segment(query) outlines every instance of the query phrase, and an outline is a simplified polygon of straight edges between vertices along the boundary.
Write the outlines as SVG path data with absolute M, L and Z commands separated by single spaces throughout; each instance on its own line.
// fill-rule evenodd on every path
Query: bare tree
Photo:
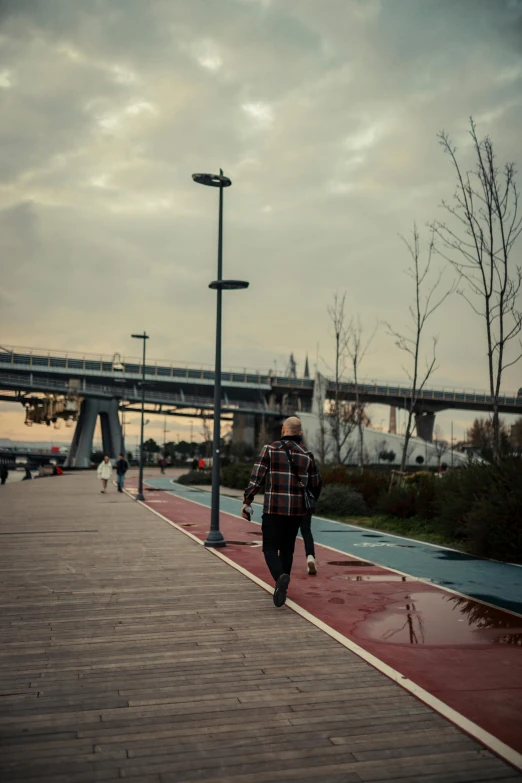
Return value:
M 330 429 L 335 462 L 342 464 L 350 458 L 354 448 L 346 443 L 355 426 L 355 419 L 354 408 L 343 397 L 341 388 L 347 367 L 348 360 L 346 339 L 345 306 L 346 294 L 340 295 L 336 292 L 333 303 L 327 309 L 334 329 L 335 347 L 334 382 L 334 397 L 330 404 L 330 408 L 327 416 Z
M 501 437 L 498 406 L 503 372 L 522 358 L 521 344 L 508 359 L 507 354 L 511 342 L 516 340 L 520 343 L 522 328 L 522 313 L 517 302 L 522 283 L 522 269 L 510 259 L 513 247 L 522 230 L 522 217 L 518 216 L 519 194 L 515 180 L 516 168 L 514 163 L 507 163 L 501 171 L 497 164 L 492 141 L 489 136 L 479 139 L 474 121 L 470 117 L 470 130 L 476 166 L 472 172 L 464 172 L 457 158 L 456 150 L 446 132 L 441 132 L 438 137 L 444 152 L 449 156 L 457 175 L 457 184 L 452 203 L 442 204 L 456 224 L 453 228 L 442 222 L 434 223 L 433 228 L 440 242 L 437 250 L 458 272 L 462 285 L 459 292 L 478 316 L 484 319 L 487 339 L 487 356 L 495 456 L 500 453 Z
M 441 292 L 442 274 L 440 272 L 434 282 L 429 280 L 434 248 L 434 231 L 431 232 L 426 263 L 422 263 L 421 258 L 420 237 L 416 224 L 414 224 L 411 243 L 402 236 L 414 264 L 405 273 L 414 281 L 414 304 L 409 307 L 412 324 L 406 328 L 406 333 L 402 334 L 394 330 L 387 324 L 388 331 L 395 339 L 397 347 L 409 355 L 411 364 L 409 368 L 403 367 L 410 381 L 411 391 L 400 469 L 404 471 L 409 452 L 408 448 L 414 427 L 414 415 L 419 396 L 436 367 L 436 349 L 438 338 L 433 336 L 431 357 L 424 359 L 424 370 L 421 366 L 421 358 L 425 326 L 430 317 L 454 290 L 454 285 Z
M 350 358 L 352 366 L 355 391 L 355 400 L 354 413 L 355 425 L 358 431 L 359 451 L 359 467 L 361 472 L 363 472 L 364 460 L 364 427 L 370 425 L 370 420 L 366 413 L 366 405 L 361 402 L 359 387 L 359 372 L 360 366 L 375 336 L 377 330 L 377 326 L 366 341 L 363 338 L 364 330 L 359 316 L 358 315 L 356 321 L 352 320 L 347 330 L 345 340 L 347 353 Z

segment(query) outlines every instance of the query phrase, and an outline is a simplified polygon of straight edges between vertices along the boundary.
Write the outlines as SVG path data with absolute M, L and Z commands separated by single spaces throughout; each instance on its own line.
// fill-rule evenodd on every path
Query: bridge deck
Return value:
M 3 647 L 0 655 L 1 763 L 3 779 L 57 783 L 133 778 L 144 783 L 202 781 L 217 783 L 272 783 L 313 780 L 341 783 L 384 780 L 435 781 L 522 780 L 516 771 L 301 616 L 287 608 L 277 611 L 263 589 L 145 508 L 112 491 L 101 496 L 93 473 L 36 480 L 2 488 L 1 548 Z

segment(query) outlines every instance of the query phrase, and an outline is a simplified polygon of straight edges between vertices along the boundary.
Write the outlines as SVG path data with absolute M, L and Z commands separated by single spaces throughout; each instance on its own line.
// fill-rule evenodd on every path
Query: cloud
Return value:
M 522 18 L 520 2 L 476 0 L 406 0 L 398 5 L 370 0 L 329 0 L 319 3 L 225 0 L 221 3 L 113 0 L 79 4 L 61 0 L 4 0 L 0 4 L 4 58 L 0 80 L 0 146 L 0 238 L 3 341 L 75 349 L 128 353 L 130 332 L 143 327 L 152 333 L 150 349 L 155 356 L 212 363 L 215 298 L 207 287 L 216 272 L 217 192 L 193 184 L 192 172 L 225 170 L 234 183 L 225 193 L 225 275 L 250 280 L 249 291 L 230 293 L 225 300 L 224 363 L 266 368 L 276 360 L 283 367 L 290 352 L 332 354 L 326 307 L 336 289 L 347 290 L 351 313 L 359 312 L 368 325 L 379 319 L 401 324 L 412 294 L 402 271 L 407 263 L 398 235 L 437 216 L 440 201 L 454 192 L 453 172 L 438 147 L 436 134 L 442 127 L 452 134 L 465 164 L 470 165 L 467 122 L 472 113 L 494 140 L 500 161 L 519 158 L 522 117 L 522 54 L 517 36 Z M 433 320 L 433 331 L 440 334 L 440 383 L 486 387 L 482 324 L 454 297 Z M 366 371 L 375 378 L 400 378 L 402 360 L 385 334 L 380 333 Z M 506 376 L 506 388 L 519 385 L 516 367 Z

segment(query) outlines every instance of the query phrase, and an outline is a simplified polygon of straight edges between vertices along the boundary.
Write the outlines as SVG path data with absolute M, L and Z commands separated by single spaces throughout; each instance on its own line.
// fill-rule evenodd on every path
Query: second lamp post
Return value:
M 226 542 L 220 530 L 219 519 L 220 495 L 220 448 L 221 436 L 220 432 L 221 412 L 221 355 L 222 333 L 222 291 L 248 288 L 249 283 L 245 281 L 222 279 L 223 265 L 222 253 L 223 239 L 223 189 L 232 185 L 231 180 L 223 174 L 222 169 L 218 175 L 198 173 L 192 175 L 193 180 L 200 184 L 219 188 L 218 248 L 218 268 L 217 280 L 210 283 L 209 287 L 217 292 L 216 336 L 215 355 L 213 451 L 212 458 L 212 485 L 210 530 L 205 541 L 205 547 L 221 547 L 226 546 Z
M 141 411 L 140 451 L 139 470 L 139 479 L 138 492 L 135 499 L 142 501 L 145 499 L 143 492 L 143 473 L 144 451 L 144 418 L 145 396 L 145 372 L 146 350 L 146 341 L 149 337 L 144 330 L 143 334 L 132 334 L 131 337 L 135 339 L 139 339 L 143 340 L 142 378 Z

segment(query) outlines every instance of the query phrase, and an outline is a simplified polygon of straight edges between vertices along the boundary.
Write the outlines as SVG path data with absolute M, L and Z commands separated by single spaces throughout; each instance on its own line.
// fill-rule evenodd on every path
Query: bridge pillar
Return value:
M 121 424 L 119 419 L 117 399 L 107 400 L 87 398 L 82 401 L 80 412 L 72 442 L 65 466 L 76 468 L 90 468 L 93 441 L 97 417 L 100 416 L 102 433 L 103 452 L 112 459 L 116 459 L 123 447 Z
M 232 443 L 235 445 L 244 445 L 256 448 L 256 423 L 254 414 L 234 413 L 232 433 Z
M 420 412 L 415 414 L 416 428 L 418 437 L 423 440 L 431 443 L 433 439 L 433 435 L 435 419 L 435 413 L 431 412 Z

